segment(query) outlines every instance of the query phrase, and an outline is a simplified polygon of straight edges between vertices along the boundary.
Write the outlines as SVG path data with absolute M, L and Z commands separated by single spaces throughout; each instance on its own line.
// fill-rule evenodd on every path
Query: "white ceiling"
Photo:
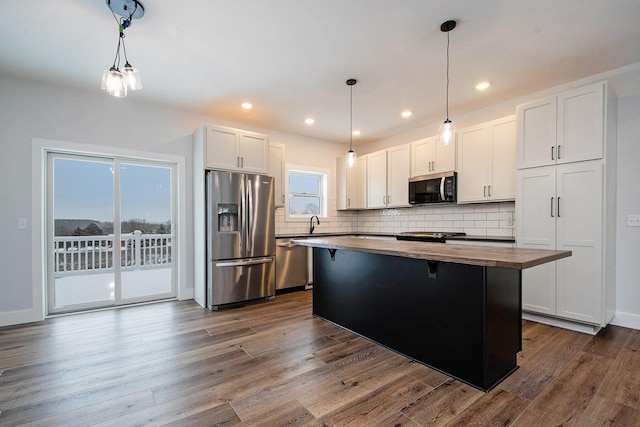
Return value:
M 450 116 L 454 121 L 456 115 L 567 82 L 640 62 L 640 0 L 192 0 L 174 1 L 142 0 L 146 14 L 125 31 L 129 61 L 140 71 L 144 90 L 128 94 L 136 100 L 180 108 L 219 118 L 344 143 L 349 141 L 349 88 L 344 82 L 349 78 L 359 79 L 353 90 L 353 125 L 364 133 L 353 144 L 375 141 L 402 131 L 442 121 L 445 117 L 445 68 L 446 34 L 440 31 L 440 23 L 453 18 L 459 25 L 450 34 Z M 99 92 L 101 73 L 112 64 L 118 37 L 117 25 L 104 0 L 21 0 L 3 3 L 0 30 L 0 73 Z M 491 88 L 482 94 L 473 88 L 481 79 L 492 82 Z M 255 105 L 251 111 L 242 110 L 239 105 L 246 100 Z M 414 111 L 410 120 L 399 116 L 404 108 Z M 306 117 L 316 118 L 313 127 L 303 123 Z

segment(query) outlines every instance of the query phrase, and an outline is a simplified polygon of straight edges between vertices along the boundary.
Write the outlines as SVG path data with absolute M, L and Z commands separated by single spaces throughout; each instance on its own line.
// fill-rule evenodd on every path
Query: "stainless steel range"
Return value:
M 404 232 L 395 236 L 397 240 L 417 241 L 428 242 L 437 242 L 444 243 L 447 238 L 458 236 L 464 236 L 467 234 L 463 232 L 428 232 Z

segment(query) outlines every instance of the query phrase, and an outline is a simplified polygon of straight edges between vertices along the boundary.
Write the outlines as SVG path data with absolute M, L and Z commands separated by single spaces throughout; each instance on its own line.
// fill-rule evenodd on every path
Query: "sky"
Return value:
M 56 158 L 54 164 L 54 219 L 93 219 L 97 221 L 113 222 L 114 190 L 114 163 L 110 161 L 91 161 Z M 121 220 L 143 219 L 150 223 L 165 223 L 171 220 L 171 168 L 151 166 L 120 163 L 120 176 Z

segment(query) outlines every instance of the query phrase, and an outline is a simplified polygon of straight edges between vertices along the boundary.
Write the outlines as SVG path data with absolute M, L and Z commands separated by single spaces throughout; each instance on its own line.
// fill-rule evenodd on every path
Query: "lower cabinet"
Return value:
M 605 242 L 604 237 L 606 220 L 603 208 L 603 164 L 600 160 L 555 166 L 518 170 L 516 210 L 517 247 L 524 248 L 572 250 L 572 257 L 523 270 L 522 274 L 523 300 L 523 310 L 601 326 L 609 322 L 613 314 L 607 310 L 612 295 L 607 286 L 605 271 Z

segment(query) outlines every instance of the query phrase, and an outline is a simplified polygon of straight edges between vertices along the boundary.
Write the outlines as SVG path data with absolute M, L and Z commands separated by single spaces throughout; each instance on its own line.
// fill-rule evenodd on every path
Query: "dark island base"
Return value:
M 314 248 L 313 253 L 314 272 L 313 307 L 314 314 L 484 391 L 489 391 L 517 368 L 517 354 L 521 349 L 521 270 L 438 262 L 355 251 Z

